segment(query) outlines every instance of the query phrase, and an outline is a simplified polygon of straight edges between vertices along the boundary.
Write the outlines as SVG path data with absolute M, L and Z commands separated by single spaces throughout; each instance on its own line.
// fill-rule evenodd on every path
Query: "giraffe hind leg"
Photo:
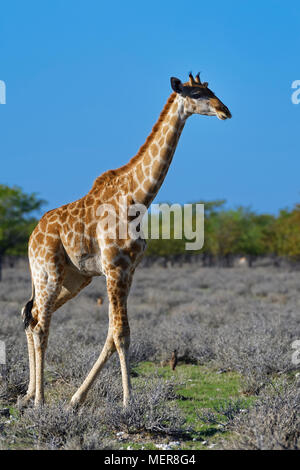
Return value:
M 22 310 L 22 316 L 25 328 L 27 338 L 29 358 L 29 363 L 30 377 L 28 389 L 26 395 L 18 398 L 18 406 L 21 408 L 25 407 L 31 399 L 35 397 L 36 387 L 36 367 L 37 369 L 36 355 L 40 356 L 42 354 L 40 361 L 44 362 L 44 357 L 45 351 L 41 351 L 41 340 L 44 340 L 38 336 L 43 336 L 40 325 L 38 326 L 40 316 L 39 314 L 34 299 L 34 294 Z M 51 314 L 69 300 L 74 297 L 85 287 L 91 282 L 91 278 L 84 276 L 80 273 L 72 270 L 66 269 L 64 277 L 58 294 L 55 300 L 53 299 L 51 310 Z M 39 401 L 43 401 L 43 389 L 40 397 Z M 41 305 L 39 310 L 43 311 L 43 305 Z M 43 325 L 42 330 L 45 329 L 45 325 Z M 37 326 L 36 331 L 33 330 Z M 35 350 L 37 347 L 37 355 Z M 33 338 L 37 335 L 36 339 Z M 46 345 L 44 347 L 46 350 Z
M 47 347 L 51 318 L 54 308 L 55 303 L 62 287 L 62 281 L 61 272 L 58 277 L 50 278 L 44 286 L 39 288 L 39 292 L 37 295 L 37 300 L 36 304 L 37 308 L 37 313 L 36 324 L 32 329 L 35 354 L 35 378 L 36 382 L 35 397 L 35 406 L 41 406 L 44 402 L 44 367 L 46 348 Z
M 32 311 L 34 303 L 34 286 L 32 282 L 32 296 L 30 300 L 26 304 L 23 308 L 21 313 L 24 325 L 25 333 L 26 333 L 28 350 L 29 360 L 29 373 L 30 375 L 28 388 L 25 397 L 18 397 L 18 407 L 22 408 L 27 405 L 30 400 L 35 396 L 36 379 L 35 364 L 35 353 L 33 336 L 31 328 L 31 325 L 34 325 L 34 320 L 32 315 Z
M 18 397 L 17 404 L 18 408 L 20 409 L 28 405 L 31 399 L 35 398 L 36 380 L 36 371 L 35 352 L 33 334 L 30 328 L 28 326 L 25 331 L 26 333 L 28 349 L 29 361 L 29 373 L 30 375 L 28 388 L 25 396 Z
M 50 324 L 52 313 L 69 300 L 74 297 L 85 287 L 91 282 L 91 277 L 87 277 L 76 271 L 68 269 L 65 265 L 61 272 L 57 271 L 57 276 L 51 280 L 47 279 L 47 285 L 42 294 L 47 294 L 41 296 L 40 304 L 38 308 L 39 315 L 37 324 L 33 329 L 33 335 L 35 352 L 36 382 L 35 406 L 43 405 L 44 399 L 44 379 L 43 381 L 44 369 L 45 353 L 47 345 Z

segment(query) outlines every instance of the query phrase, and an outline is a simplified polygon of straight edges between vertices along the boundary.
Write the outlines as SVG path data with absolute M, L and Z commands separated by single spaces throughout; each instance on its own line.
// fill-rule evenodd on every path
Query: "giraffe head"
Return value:
M 200 74 L 198 73 L 194 79 L 193 75 L 190 72 L 189 78 L 189 82 L 183 84 L 178 78 L 171 77 L 171 85 L 173 90 L 183 98 L 184 102 L 184 113 L 187 115 L 194 114 L 198 114 L 212 116 L 217 116 L 219 119 L 224 120 L 232 117 L 229 110 L 216 96 L 208 87 L 208 82 L 200 82 Z

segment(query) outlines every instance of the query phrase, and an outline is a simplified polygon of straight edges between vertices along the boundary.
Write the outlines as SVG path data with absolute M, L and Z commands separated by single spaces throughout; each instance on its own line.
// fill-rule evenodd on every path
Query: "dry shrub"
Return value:
M 173 401 L 175 397 L 174 388 L 174 384 L 157 377 L 151 381 L 147 380 L 140 384 L 136 390 L 128 407 L 124 409 L 120 403 L 111 401 L 111 399 L 107 400 L 103 418 L 105 423 L 109 423 L 109 426 L 117 431 L 123 431 L 129 433 L 147 432 L 168 435 L 178 435 L 183 433 L 183 427 L 185 420 Z
M 203 268 L 193 264 L 175 268 L 154 267 L 137 269 L 128 303 L 128 313 L 132 337 L 130 351 L 132 365 L 145 361 L 169 360 L 174 349 L 178 351 L 179 360 L 189 363 L 212 363 L 220 369 L 238 371 L 244 378 L 244 392 L 258 394 L 260 401 L 246 414 L 238 415 L 233 422 L 240 448 L 281 448 L 299 446 L 297 432 L 292 431 L 298 426 L 293 410 L 297 409 L 296 391 L 272 393 L 268 384 L 276 377 L 293 368 L 291 358 L 294 351 L 291 346 L 293 341 L 300 338 L 299 298 L 299 273 L 283 268 L 225 269 Z M 153 432 L 177 433 L 182 427 L 181 419 L 160 382 L 154 380 L 140 389 L 135 389 L 130 411 L 124 412 L 121 405 L 122 391 L 119 362 L 116 353 L 101 373 L 88 397 L 84 415 L 80 415 L 82 423 L 77 425 L 77 415 L 66 413 L 63 408 L 50 402 L 34 419 L 34 411 L 30 410 L 20 417 L 19 432 L 32 436 L 40 425 L 40 440 L 35 441 L 39 446 L 55 448 L 104 448 L 109 440 L 106 433 L 113 429 L 125 429 L 133 433 L 143 429 Z M 96 279 L 78 296 L 69 302 L 53 315 L 46 358 L 46 388 L 60 386 L 59 396 L 68 397 L 81 383 L 97 358 L 105 341 L 108 324 L 108 307 L 105 292 L 105 279 Z M 5 341 L 7 349 L 6 380 L 0 383 L 0 401 L 11 404 L 26 390 L 28 379 L 28 353 L 20 312 L 31 291 L 29 272 L 20 268 L 4 269 L 3 280 L 0 284 L 0 339 Z M 104 300 L 100 309 L 97 305 L 96 300 L 100 295 Z M 51 432 L 47 432 L 47 421 Z
M 254 405 L 250 407 L 246 413 L 241 413 L 235 417 L 230 426 L 230 429 L 233 433 L 231 439 L 223 443 L 223 447 L 229 449 L 272 450 L 300 450 L 300 388 L 294 381 L 292 384 L 285 382 L 280 382 L 276 386 L 270 385 L 262 394 Z

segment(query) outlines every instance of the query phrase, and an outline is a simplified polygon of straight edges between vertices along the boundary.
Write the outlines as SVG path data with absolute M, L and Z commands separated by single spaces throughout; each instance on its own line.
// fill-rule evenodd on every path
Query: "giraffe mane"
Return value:
M 156 132 L 157 132 L 163 122 L 176 98 L 177 95 L 174 91 L 169 97 L 163 109 L 160 114 L 158 119 L 156 123 L 153 127 L 151 132 L 148 136 L 144 144 L 140 148 L 135 156 L 130 159 L 128 163 L 118 168 L 113 170 L 109 170 L 105 172 L 96 178 L 90 192 L 95 191 L 99 184 L 108 184 L 112 182 L 117 177 L 122 175 L 128 171 L 134 166 L 138 159 L 142 156 L 153 140 Z
M 120 168 L 129 167 L 130 167 L 135 164 L 137 160 L 146 150 L 152 142 L 155 135 L 158 130 L 165 119 L 177 95 L 174 91 L 168 99 L 156 123 L 153 127 L 151 132 L 147 138 L 145 142 L 140 148 L 135 156 L 131 158 L 131 159 L 127 164 Z

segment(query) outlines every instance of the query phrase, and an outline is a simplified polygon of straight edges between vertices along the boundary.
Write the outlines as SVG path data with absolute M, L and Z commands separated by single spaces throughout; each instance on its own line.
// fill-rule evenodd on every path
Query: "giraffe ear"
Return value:
M 181 94 L 183 91 L 183 85 L 181 81 L 177 78 L 173 77 L 172 76 L 170 80 L 171 82 L 171 86 L 173 90 L 174 91 L 179 94 Z

